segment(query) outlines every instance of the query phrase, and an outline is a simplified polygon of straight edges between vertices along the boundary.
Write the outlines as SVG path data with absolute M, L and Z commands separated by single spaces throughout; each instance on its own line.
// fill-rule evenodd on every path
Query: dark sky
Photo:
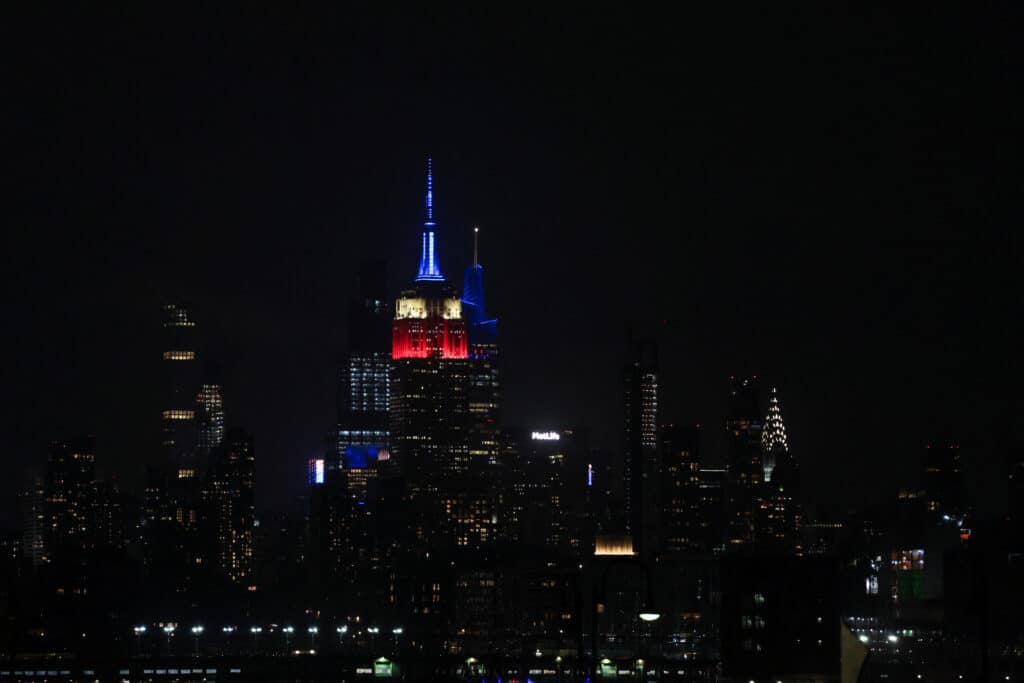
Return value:
M 448 275 L 458 278 L 470 254 L 470 226 L 480 224 L 490 310 L 502 319 L 507 422 L 528 425 L 588 425 L 598 446 L 619 448 L 622 346 L 626 321 L 661 322 L 666 417 L 720 431 L 729 374 L 756 373 L 779 387 L 791 441 L 820 500 L 876 500 L 911 476 L 927 441 L 955 437 L 986 477 L 1021 428 L 1016 326 L 1020 318 L 1021 74 L 1019 13 L 837 13 L 833 9 L 753 10 L 734 4 L 720 14 L 661 15 L 634 10 L 563 12 L 548 6 L 501 15 L 480 3 L 458 15 L 399 8 L 373 16 L 349 9 L 314 16 L 283 8 L 161 13 L 155 6 L 62 8 L 7 18 L 2 137 L 7 174 L 2 252 L 5 287 L 3 517 L 13 514 L 12 493 L 43 460 L 48 439 L 90 430 L 98 435 L 100 467 L 133 485 L 158 445 L 157 323 L 162 302 L 189 301 L 224 377 L 228 422 L 256 433 L 260 505 L 275 506 L 302 491 L 304 460 L 319 451 L 334 414 L 334 368 L 346 336 L 344 315 L 360 258 L 387 257 L 395 290 L 414 275 L 425 155 L 435 157 L 435 199 Z

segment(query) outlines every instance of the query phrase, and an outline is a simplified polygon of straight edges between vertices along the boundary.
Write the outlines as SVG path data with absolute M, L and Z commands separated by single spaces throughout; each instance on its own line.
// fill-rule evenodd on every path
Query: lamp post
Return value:
M 394 647 L 393 651 L 396 656 L 399 651 L 399 637 L 404 633 L 404 629 L 401 627 L 392 627 L 392 633 L 394 637 Z
M 259 635 L 262 631 L 262 627 L 258 626 L 253 626 L 250 628 L 250 632 L 253 636 L 254 647 L 254 651 L 258 654 L 258 641 Z
M 380 631 L 379 627 L 373 626 L 367 627 L 367 631 L 371 636 L 371 651 L 375 653 L 376 651 L 376 637 Z
M 286 653 L 290 648 L 290 642 L 291 636 L 295 629 L 291 626 L 285 626 L 282 630 L 285 636 L 286 644 Z
M 343 648 L 343 642 L 344 636 L 348 630 L 347 625 L 341 625 L 336 627 L 336 631 L 338 635 L 338 646 L 340 652 Z
M 232 635 L 235 631 L 237 627 L 229 625 L 223 627 L 222 631 L 225 635 L 227 641 L 226 645 L 230 645 Z
M 146 632 L 147 628 L 145 625 L 138 625 L 133 628 L 133 630 L 136 638 L 138 654 L 140 655 L 142 654 L 141 643 L 141 636 Z
M 171 653 L 171 639 L 176 629 L 176 625 L 172 624 L 168 624 L 163 626 L 163 630 L 166 636 L 167 644 L 167 650 L 169 656 Z
M 199 653 L 199 639 L 205 628 L 201 625 L 194 625 L 191 629 L 191 633 L 193 634 L 195 645 L 195 653 L 197 657 Z
M 315 643 L 315 639 L 318 633 L 318 626 L 312 625 L 307 628 L 310 638 L 310 649 L 315 651 L 316 647 Z

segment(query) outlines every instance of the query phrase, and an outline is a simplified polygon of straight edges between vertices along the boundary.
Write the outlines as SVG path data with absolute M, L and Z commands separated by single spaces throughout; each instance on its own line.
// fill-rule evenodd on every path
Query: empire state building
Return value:
M 440 547 L 474 548 L 493 541 L 496 521 L 490 493 L 482 488 L 474 472 L 475 464 L 469 448 L 474 417 L 470 410 L 469 399 L 473 366 L 468 353 L 467 325 L 460 296 L 447 282 L 439 265 L 437 224 L 434 220 L 432 167 L 428 159 L 425 217 L 422 228 L 419 268 L 412 286 L 397 297 L 392 328 L 392 355 L 390 421 L 393 455 L 407 483 L 413 518 L 408 521 L 417 542 L 429 549 Z

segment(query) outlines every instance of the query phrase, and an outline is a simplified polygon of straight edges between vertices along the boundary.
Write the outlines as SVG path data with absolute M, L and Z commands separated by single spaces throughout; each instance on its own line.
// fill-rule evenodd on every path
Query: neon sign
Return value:
M 560 440 L 560 433 L 553 431 L 540 432 L 534 430 L 531 434 L 531 440 L 552 441 L 556 441 Z

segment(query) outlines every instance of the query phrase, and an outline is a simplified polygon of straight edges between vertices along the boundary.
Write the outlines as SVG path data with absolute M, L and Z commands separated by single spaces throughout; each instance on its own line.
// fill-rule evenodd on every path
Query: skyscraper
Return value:
M 661 459 L 661 536 L 663 550 L 670 552 L 704 549 L 705 534 L 702 523 L 703 509 L 701 502 L 701 482 L 699 460 L 700 426 L 688 427 L 665 425 L 659 429 L 659 455 Z
M 761 400 L 758 378 L 754 376 L 746 378 L 731 377 L 726 419 L 728 484 L 728 543 L 734 547 L 752 543 L 755 536 L 762 482 L 764 475 L 761 459 L 761 441 L 762 421 Z
M 89 510 L 95 475 L 95 439 L 91 435 L 73 439 L 53 441 L 50 446 L 45 481 L 47 520 L 47 536 L 46 545 L 52 555 L 65 550 L 82 551 L 91 544 L 89 521 Z
M 624 375 L 625 441 L 623 479 L 624 495 L 624 519 L 626 532 L 634 537 L 634 546 L 642 555 L 650 551 L 653 538 L 659 495 L 654 489 L 653 483 L 658 476 L 657 447 L 657 430 L 659 411 L 658 357 L 656 344 L 652 339 L 635 340 L 628 334 L 627 341 L 628 360 Z
M 762 443 L 764 482 L 772 482 L 772 473 L 778 460 L 786 458 L 789 450 L 787 433 L 782 418 L 777 395 L 777 390 L 773 387 L 770 392 L 769 409 L 762 430 L 761 439 Z
M 770 394 L 768 411 L 764 420 L 761 435 L 763 479 L 757 534 L 759 543 L 770 548 L 787 552 L 802 553 L 801 528 L 803 515 L 801 510 L 799 464 L 791 452 L 787 434 L 776 389 L 772 387 Z
M 195 429 L 196 424 L 195 401 L 199 388 L 199 372 L 196 357 L 195 323 L 184 305 L 169 304 L 164 307 L 164 346 L 162 357 L 164 388 L 162 416 L 163 424 L 163 444 L 167 462 L 177 466 L 191 461 L 197 441 Z
M 255 459 L 253 438 L 241 429 L 233 428 L 224 435 L 223 442 L 215 448 L 210 470 L 207 492 L 208 499 L 209 521 L 214 537 L 215 559 L 218 570 L 232 581 L 243 585 L 252 583 L 254 566 L 254 537 L 255 515 L 254 495 L 255 481 Z
M 471 548 L 490 542 L 495 538 L 496 519 L 490 494 L 473 475 L 482 463 L 475 462 L 470 451 L 470 434 L 473 429 L 473 418 L 468 402 L 473 371 L 468 359 L 467 327 L 461 300 L 446 283 L 439 264 L 437 249 L 437 224 L 434 219 L 432 170 L 428 159 L 426 213 L 422 231 L 420 265 L 413 286 L 402 292 L 396 303 L 392 339 L 391 431 L 393 456 L 406 479 L 414 514 L 412 529 L 416 539 L 430 547 L 437 545 Z
M 390 400 L 391 318 L 391 305 L 386 296 L 386 266 L 382 260 L 369 260 L 361 263 L 359 268 L 358 297 L 350 302 L 348 314 L 348 345 L 339 369 L 338 416 L 338 463 L 327 463 L 331 467 L 339 466 L 344 469 L 363 466 L 368 451 L 388 447 L 388 413 Z
M 224 437 L 224 407 L 222 389 L 218 384 L 203 384 L 196 399 L 197 413 L 197 453 L 205 467 L 214 450 L 222 444 Z

